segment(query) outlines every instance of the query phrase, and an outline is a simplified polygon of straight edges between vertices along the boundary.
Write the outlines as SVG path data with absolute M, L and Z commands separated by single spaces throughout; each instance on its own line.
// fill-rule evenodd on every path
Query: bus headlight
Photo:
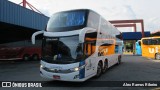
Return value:
M 75 72 L 80 70 L 86 67 L 85 66 L 85 65 L 78 67 L 70 69 L 70 70 Z
M 44 68 L 44 66 L 42 65 L 40 65 L 40 68 Z
M 73 71 L 79 71 L 81 69 L 77 67 L 73 69 L 75 70 Z

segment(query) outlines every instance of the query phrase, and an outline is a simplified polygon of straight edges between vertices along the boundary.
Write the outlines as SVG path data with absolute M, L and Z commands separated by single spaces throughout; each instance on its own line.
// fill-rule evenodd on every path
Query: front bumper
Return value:
M 42 68 L 40 68 L 40 73 L 41 77 L 53 80 L 64 81 L 69 81 L 78 82 L 82 82 L 86 80 L 86 78 L 80 79 L 79 78 L 79 71 L 74 72 L 70 73 L 58 73 L 48 72 L 46 71 Z M 60 79 L 56 79 L 52 76 L 60 76 Z

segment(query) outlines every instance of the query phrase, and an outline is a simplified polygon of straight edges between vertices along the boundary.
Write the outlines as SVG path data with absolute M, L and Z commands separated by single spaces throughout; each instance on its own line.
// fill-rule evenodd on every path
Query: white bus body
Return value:
M 120 38 L 121 34 L 117 29 L 98 14 L 93 11 L 86 9 L 81 9 L 79 10 L 74 10 L 61 12 L 54 14 L 53 15 L 48 22 L 46 30 L 37 32 L 32 35 L 32 42 L 34 45 L 35 41 L 35 36 L 39 34 L 43 34 L 44 37 L 42 42 L 42 56 L 40 70 L 40 75 L 45 78 L 48 78 L 53 80 L 68 81 L 84 81 L 94 76 L 98 77 L 103 73 L 110 67 L 116 64 L 120 64 L 121 60 L 121 54 L 120 50 L 118 50 L 118 52 L 115 51 L 115 46 L 118 45 L 119 47 L 123 45 L 117 44 L 117 42 L 121 42 Z M 122 49 L 123 48 L 118 48 L 118 49 Z

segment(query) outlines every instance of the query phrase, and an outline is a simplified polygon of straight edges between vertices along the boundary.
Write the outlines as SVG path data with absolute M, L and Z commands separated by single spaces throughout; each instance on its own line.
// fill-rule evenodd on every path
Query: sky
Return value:
M 107 20 L 118 20 L 143 19 L 144 21 L 144 27 L 145 31 L 155 32 L 156 31 L 160 30 L 160 9 L 159 11 L 160 5 L 160 0 L 26 0 L 30 3 L 44 14 L 49 17 L 54 13 L 61 11 L 69 10 L 74 9 L 91 9 L 95 11 L 101 15 Z M 120 31 L 125 32 L 129 32 L 133 31 L 133 28 L 129 27 L 131 28 L 118 28 Z M 8 0 L 10 1 L 18 4 L 23 1 L 21 0 Z M 141 31 L 140 24 L 137 24 L 137 31 Z

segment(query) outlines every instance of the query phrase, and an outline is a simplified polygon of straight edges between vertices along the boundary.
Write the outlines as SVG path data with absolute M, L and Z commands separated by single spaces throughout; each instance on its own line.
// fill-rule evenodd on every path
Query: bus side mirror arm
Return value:
M 34 33 L 33 34 L 31 38 L 32 44 L 35 44 L 35 37 L 40 34 L 43 34 L 45 32 L 43 31 L 38 31 Z
M 90 28 L 84 28 L 86 29 L 82 29 L 79 34 L 79 43 L 84 43 L 85 35 L 87 32 L 96 32 L 96 29 Z

